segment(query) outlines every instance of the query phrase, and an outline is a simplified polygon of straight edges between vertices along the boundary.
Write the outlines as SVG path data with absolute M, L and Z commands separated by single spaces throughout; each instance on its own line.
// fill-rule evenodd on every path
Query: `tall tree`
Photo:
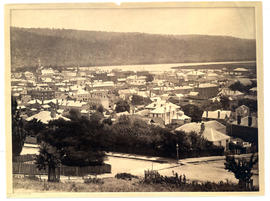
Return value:
M 26 132 L 24 128 L 24 124 L 22 119 L 20 115 L 20 111 L 17 108 L 17 102 L 14 96 L 11 98 L 12 114 L 12 152 L 13 156 L 17 156 L 20 155 L 21 152 L 23 147 L 26 136 Z

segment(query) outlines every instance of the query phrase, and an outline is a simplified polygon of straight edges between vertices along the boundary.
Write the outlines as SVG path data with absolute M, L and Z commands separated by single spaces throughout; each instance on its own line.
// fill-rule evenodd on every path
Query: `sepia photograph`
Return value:
M 43 197 L 150 196 L 166 195 L 183 196 L 192 192 L 194 196 L 207 195 L 262 195 L 264 191 L 264 122 L 262 44 L 262 6 L 260 2 L 154 3 L 125 3 L 118 5 L 112 3 L 16 4 L 5 5 L 5 79 L 7 191 L 7 197 Z

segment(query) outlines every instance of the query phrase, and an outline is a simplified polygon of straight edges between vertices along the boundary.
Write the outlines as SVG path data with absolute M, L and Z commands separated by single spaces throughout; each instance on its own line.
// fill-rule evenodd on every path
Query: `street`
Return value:
M 105 162 L 112 165 L 112 171 L 111 175 L 114 175 L 118 173 L 124 173 L 124 172 L 133 174 L 139 176 L 144 176 L 144 170 L 157 170 L 161 175 L 172 176 L 173 172 L 179 175 L 184 174 L 188 180 L 219 182 L 221 181 L 226 182 L 227 180 L 230 182 L 237 183 L 238 181 L 233 174 L 229 172 L 224 169 L 224 164 L 225 160 L 220 157 L 212 157 L 216 160 L 207 160 L 206 161 L 207 157 L 203 158 L 197 158 L 199 162 L 193 162 L 197 160 L 194 157 L 193 160 L 188 159 L 184 159 L 180 161 L 180 165 L 172 161 L 171 162 L 163 163 L 145 160 L 139 160 L 131 158 L 122 158 L 113 156 L 109 156 Z M 258 186 L 258 171 L 256 166 L 253 177 L 254 185 Z

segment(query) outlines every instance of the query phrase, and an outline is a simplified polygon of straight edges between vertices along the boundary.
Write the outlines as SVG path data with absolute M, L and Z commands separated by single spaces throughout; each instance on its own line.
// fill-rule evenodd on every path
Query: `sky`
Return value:
M 255 39 L 255 12 L 253 8 L 161 8 L 150 8 L 138 9 L 134 8 L 124 9 L 74 9 L 34 10 L 12 10 L 11 17 L 11 25 L 16 27 L 39 28 L 58 28 L 103 31 L 126 32 L 138 32 L 160 34 L 178 34 L 176 35 L 189 34 L 216 35 L 224 35 L 242 38 Z

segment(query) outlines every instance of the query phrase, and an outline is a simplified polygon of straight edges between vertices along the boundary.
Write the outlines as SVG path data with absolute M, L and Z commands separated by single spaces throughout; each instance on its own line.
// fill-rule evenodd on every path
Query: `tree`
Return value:
M 35 119 L 33 119 L 25 124 L 25 130 L 27 130 L 29 134 L 29 135 L 33 136 L 37 136 L 38 134 L 39 133 L 43 131 L 46 127 L 45 128 L 45 124 L 44 124 L 40 121 L 38 121 L 38 120 L 34 118 Z
M 202 117 L 203 112 L 198 106 L 190 104 L 183 106 L 182 109 L 187 116 L 191 117 L 193 122 L 200 122 Z
M 143 105 L 148 104 L 152 102 L 150 99 L 151 98 L 146 98 L 142 96 L 137 95 L 133 95 L 132 98 L 131 103 L 134 105 Z
M 97 111 L 103 114 L 104 110 L 104 107 L 101 105 L 99 105 L 97 109 Z
M 230 89 L 234 91 L 239 91 L 244 93 L 248 93 L 249 92 L 249 88 L 250 90 L 253 86 L 252 84 L 250 85 L 244 85 L 239 81 L 238 81 L 234 83 L 229 86 L 229 90 Z
M 81 114 L 79 110 L 77 109 L 72 109 L 69 111 L 68 118 L 74 121 L 76 121 L 80 119 L 81 118 Z
M 224 110 L 228 109 L 230 105 L 230 101 L 228 97 L 223 95 L 221 96 L 220 97 L 220 102 L 222 106 L 222 107 Z
M 130 109 L 130 106 L 127 101 L 123 100 L 119 100 L 116 104 L 116 108 L 115 109 L 117 113 L 128 111 L 129 113 Z
M 56 172 L 56 168 L 60 168 L 59 167 L 61 163 L 61 152 L 55 147 L 50 145 L 50 144 L 43 142 L 40 145 L 39 151 L 39 155 L 37 155 L 35 163 L 37 166 L 38 170 L 45 169 L 43 170 L 47 169 L 48 171 L 48 181 L 50 182 L 54 182 L 59 181 L 60 177 L 60 173 L 59 171 L 57 176 Z
M 247 159 L 242 158 L 237 160 L 234 156 L 231 156 L 227 155 L 226 158 L 226 162 L 224 163 L 226 171 L 234 173 L 235 177 L 235 178 L 239 180 L 239 185 L 242 187 L 246 187 L 247 184 L 251 182 L 251 178 L 253 174 L 252 172 L 251 172 L 254 165 L 258 162 L 258 157 L 256 156 L 255 158 L 255 154 L 252 154 L 248 161 Z
M 245 105 L 248 107 L 249 107 L 250 111 L 253 112 L 257 112 L 257 100 L 247 99 L 249 98 L 242 98 L 244 99 L 240 99 L 238 102 L 238 106 Z
M 24 128 L 24 124 L 22 119 L 20 116 L 20 112 L 17 108 L 17 102 L 15 98 L 13 97 L 11 98 L 12 114 L 12 154 L 13 156 L 17 156 L 20 155 L 21 152 L 23 147 L 26 136 L 26 132 Z
M 148 74 L 146 77 L 146 82 L 151 82 L 155 79 L 154 78 L 152 74 Z
M 61 159 L 61 163 L 65 165 L 72 166 L 79 166 L 98 165 L 102 165 L 105 155 L 103 151 L 107 148 L 104 144 L 106 141 L 106 133 L 104 133 L 103 125 L 99 119 L 100 118 L 93 118 L 93 120 L 91 115 L 90 121 L 87 117 L 82 117 L 75 121 L 66 121 L 62 119 L 56 120 L 49 122 L 48 127 L 40 136 L 41 141 L 55 148 L 58 151 L 50 154 L 52 154 L 60 152 L 63 157 Z

